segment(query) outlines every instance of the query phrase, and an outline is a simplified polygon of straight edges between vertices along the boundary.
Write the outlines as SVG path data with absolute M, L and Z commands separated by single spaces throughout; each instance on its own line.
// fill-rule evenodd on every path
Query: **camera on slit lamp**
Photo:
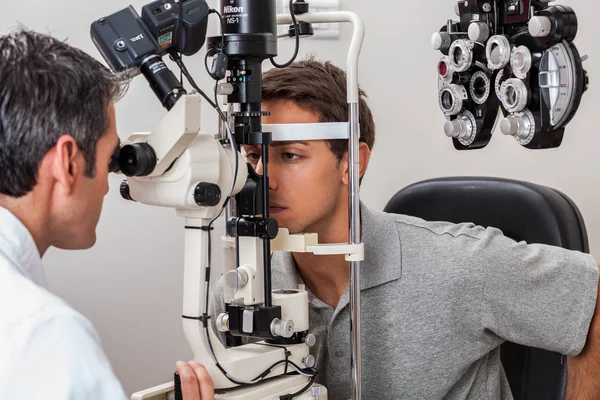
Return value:
M 443 54 L 437 65 L 439 106 L 447 120 L 444 126 L 444 133 L 452 139 L 455 149 L 462 150 L 483 148 L 489 143 L 498 120 L 502 134 L 514 137 L 519 144 L 530 149 L 543 149 L 560 147 L 566 126 L 575 115 L 589 83 L 588 76 L 582 65 L 586 58 L 581 56 L 573 42 L 578 31 L 578 20 L 572 8 L 562 5 L 549 6 L 548 1 L 523 0 L 494 1 L 468 0 L 457 2 L 454 10 L 460 21 L 450 20 L 432 36 L 432 46 Z M 498 119 L 498 108 L 503 112 Z

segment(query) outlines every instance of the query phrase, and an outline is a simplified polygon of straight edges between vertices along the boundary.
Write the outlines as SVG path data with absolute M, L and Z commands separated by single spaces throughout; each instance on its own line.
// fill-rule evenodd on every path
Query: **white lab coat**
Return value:
M 23 400 L 78 400 L 82 399 L 115 400 L 127 399 L 121 385 L 116 378 L 102 349 L 96 331 L 87 319 L 45 288 L 45 277 L 39 253 L 31 235 L 22 223 L 9 211 L 0 206 L 0 399 Z

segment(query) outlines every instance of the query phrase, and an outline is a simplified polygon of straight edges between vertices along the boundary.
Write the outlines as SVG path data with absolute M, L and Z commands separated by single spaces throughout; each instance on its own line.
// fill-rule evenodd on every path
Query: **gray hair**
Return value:
M 94 58 L 78 49 L 47 35 L 20 28 L 4 36 L 0 36 L 0 194 L 16 197 L 24 196 L 32 190 L 37 182 L 37 174 L 42 159 L 55 144 L 61 135 L 67 134 L 73 137 L 85 160 L 85 175 L 91 178 L 95 176 L 96 145 L 108 127 L 107 111 L 110 103 L 115 102 L 125 93 L 128 81 L 125 76 L 113 73 Z

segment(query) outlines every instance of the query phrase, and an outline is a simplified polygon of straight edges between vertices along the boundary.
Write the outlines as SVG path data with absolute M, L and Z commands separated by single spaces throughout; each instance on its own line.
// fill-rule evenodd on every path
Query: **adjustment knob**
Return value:
M 451 43 L 451 38 L 449 34 L 445 32 L 437 32 L 432 35 L 431 44 L 434 50 L 439 50 L 445 52 L 449 50 Z
M 490 32 L 489 27 L 486 23 L 479 22 L 475 22 L 470 24 L 468 31 L 468 35 L 470 40 L 474 42 L 485 43 L 489 37 Z
M 217 86 L 217 95 L 225 95 L 227 96 L 233 94 L 234 90 L 234 86 L 230 83 L 219 83 Z
M 316 338 L 314 334 L 307 334 L 304 340 L 304 343 L 309 347 L 313 347 L 316 343 Z
M 257 232 L 259 237 L 263 239 L 267 239 L 271 240 L 275 239 L 279 232 L 279 225 L 275 219 L 270 218 L 268 219 L 262 219 L 258 221 L 257 226 Z
M 455 120 L 445 122 L 444 131 L 447 137 L 458 137 L 461 128 L 460 121 L 455 119 Z
M 519 129 L 519 121 L 516 117 L 512 116 L 508 116 L 501 121 L 500 125 L 500 129 L 503 134 L 513 136 L 517 134 Z
M 308 13 L 310 9 L 309 7 L 310 7 L 309 3 L 306 3 L 305 0 L 296 0 L 292 5 L 292 10 L 295 15 L 299 15 L 303 14 Z
M 522 144 L 526 144 L 530 142 L 533 136 L 535 129 L 535 120 L 529 109 L 524 112 L 506 117 L 501 121 L 500 126 L 501 131 L 503 134 L 512 136 Z
M 216 323 L 217 329 L 221 332 L 228 332 L 229 330 L 229 314 L 227 313 L 222 313 L 217 316 Z
M 206 183 L 202 182 L 197 185 L 194 192 L 194 199 L 197 204 L 202 207 L 209 207 L 216 206 L 220 202 L 221 198 L 221 192 L 220 187 L 216 185 L 211 183 Z
M 271 326 L 271 331 L 272 335 L 278 337 L 289 338 L 293 336 L 295 327 L 293 321 L 289 320 L 281 320 L 277 318 L 272 321 Z
M 552 26 L 552 20 L 545 16 L 533 16 L 529 22 L 529 32 L 532 37 L 545 37 L 551 34 Z
M 225 279 L 227 286 L 235 290 L 245 286 L 248 282 L 248 274 L 243 270 L 238 269 L 236 270 L 229 271 L 226 275 Z
M 130 191 L 130 188 L 127 180 L 123 180 L 120 185 L 120 193 L 122 197 L 126 200 L 132 201 L 136 201 L 131 197 Z
M 309 355 L 302 359 L 304 365 L 308 368 L 312 368 L 315 366 L 316 362 L 315 356 Z
M 460 137 L 467 137 L 470 135 L 470 131 L 469 122 L 461 118 L 456 119 L 451 121 L 447 121 L 444 127 L 445 134 L 449 137 L 459 138 Z

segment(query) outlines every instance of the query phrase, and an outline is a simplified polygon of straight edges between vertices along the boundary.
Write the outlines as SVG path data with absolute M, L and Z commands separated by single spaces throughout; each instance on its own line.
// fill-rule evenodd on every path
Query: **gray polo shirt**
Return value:
M 363 399 L 513 399 L 501 364 L 499 347 L 505 340 L 569 355 L 578 355 L 584 346 L 595 307 L 598 288 L 599 271 L 596 262 L 590 255 L 542 245 L 518 243 L 502 235 L 499 230 L 466 224 L 428 222 L 412 217 L 375 212 L 361 205 L 365 259 L 361 266 L 362 371 Z M 349 294 L 347 289 L 335 310 L 309 293 L 310 331 L 317 336 L 317 343 L 310 351 L 317 358 L 318 381 L 328 388 L 330 400 L 349 399 L 351 386 L 349 332 Z M 274 289 L 295 288 L 302 283 L 291 254 L 275 252 L 272 264 Z M 215 286 L 215 315 L 223 311 L 222 278 Z

